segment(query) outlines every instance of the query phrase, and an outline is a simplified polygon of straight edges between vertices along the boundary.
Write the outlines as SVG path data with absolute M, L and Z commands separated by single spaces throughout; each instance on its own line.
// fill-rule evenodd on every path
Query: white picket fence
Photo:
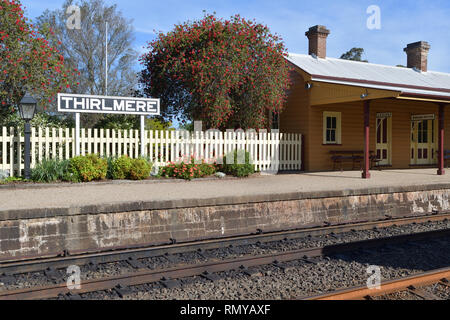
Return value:
M 170 162 L 182 161 L 193 156 L 197 159 L 204 159 L 210 162 L 220 161 L 223 155 L 236 149 L 248 151 L 257 169 L 261 171 L 271 170 L 284 171 L 296 171 L 301 170 L 302 162 L 301 152 L 302 148 L 302 139 L 301 134 L 293 134 L 266 132 L 193 132 L 169 130 L 161 131 L 149 131 L 145 131 L 145 156 L 152 160 L 155 165 L 160 166 L 166 165 Z M 82 129 L 81 130 L 81 155 L 95 153 L 103 157 L 127 155 L 133 158 L 141 156 L 139 130 Z M 68 159 L 75 156 L 75 129 L 32 128 L 31 141 L 32 168 L 40 161 L 44 159 Z M 0 170 L 8 170 L 11 176 L 20 175 L 24 169 L 23 158 L 23 150 L 24 140 L 23 131 L 17 136 L 18 129 L 2 127 L 0 131 Z

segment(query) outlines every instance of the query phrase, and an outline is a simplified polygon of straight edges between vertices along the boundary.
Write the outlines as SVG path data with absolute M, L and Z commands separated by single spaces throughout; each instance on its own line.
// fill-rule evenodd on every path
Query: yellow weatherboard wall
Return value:
M 302 72 L 292 71 L 291 76 L 293 82 L 284 111 L 281 115 L 280 128 L 282 132 L 302 133 L 304 137 L 304 165 L 306 171 L 325 171 L 332 170 L 333 165 L 329 151 L 334 150 L 363 150 L 364 142 L 363 128 L 364 120 L 364 99 L 360 96 L 365 93 L 371 101 L 370 110 L 370 150 L 376 152 L 376 113 L 392 113 L 390 138 L 391 164 L 390 168 L 396 169 L 405 168 L 411 168 L 411 115 L 434 114 L 438 120 L 438 104 L 433 101 L 427 101 L 404 99 L 399 99 L 399 92 L 333 84 L 321 82 L 312 82 L 312 87 L 308 90 L 305 85 L 310 82 Z M 341 112 L 341 143 L 337 145 L 325 145 L 323 139 L 323 112 Z M 448 133 L 445 137 L 444 145 L 446 149 L 450 149 L 450 108 L 445 115 L 445 124 Z M 344 168 L 351 168 L 351 164 L 346 164 Z M 437 121 L 436 119 L 435 134 L 437 131 Z

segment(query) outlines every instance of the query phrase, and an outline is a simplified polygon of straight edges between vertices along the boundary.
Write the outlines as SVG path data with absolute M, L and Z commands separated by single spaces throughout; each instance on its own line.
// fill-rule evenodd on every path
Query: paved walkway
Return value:
M 201 199 L 235 196 L 269 195 L 279 193 L 285 193 L 319 191 L 334 191 L 354 189 L 364 189 L 374 187 L 428 185 L 450 183 L 450 172 L 444 176 L 436 176 L 436 169 L 415 169 L 413 170 L 398 170 L 372 171 L 372 179 L 364 180 L 360 178 L 361 172 L 335 172 L 317 173 L 285 174 L 274 176 L 257 176 L 247 179 L 234 179 L 199 181 L 186 182 L 182 181 L 150 181 L 126 183 L 114 183 L 49 186 L 42 188 L 28 188 L 20 189 L 0 188 L 0 212 L 6 210 L 45 208 L 62 208 L 101 204 L 111 204 L 123 202 L 138 201 Z

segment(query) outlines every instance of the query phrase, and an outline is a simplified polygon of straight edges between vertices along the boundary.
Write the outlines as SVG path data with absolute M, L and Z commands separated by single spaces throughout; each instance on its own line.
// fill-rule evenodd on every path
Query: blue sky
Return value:
M 200 0 L 196 1 L 188 0 L 105 0 L 109 4 L 117 4 L 120 11 L 128 18 L 132 18 L 136 33 L 135 48 L 142 52 L 144 44 L 155 37 L 153 30 L 170 31 L 174 24 L 203 17 L 202 10 L 215 11 L 218 16 L 227 18 L 238 13 L 242 16 L 268 25 L 272 32 L 280 34 L 284 38 L 288 51 L 296 53 L 307 53 L 307 39 L 304 34 L 310 26 L 321 24 L 327 26 L 331 33 L 328 39 L 328 57 L 338 57 L 352 47 L 363 47 L 367 53 L 364 58 L 373 63 L 392 65 L 406 64 L 406 55 L 402 49 L 409 43 L 422 40 L 430 42 L 429 70 L 445 72 L 450 72 L 450 43 L 449 39 L 450 27 L 450 0 L 421 0 L 411 1 L 341 0 L 337 1 L 327 0 L 317 1 L 307 0 Z M 46 9 L 55 9 L 61 7 L 63 0 L 21 0 L 27 8 L 27 16 L 34 18 L 38 16 Z M 381 9 L 381 30 L 369 30 L 365 24 L 369 15 L 365 12 L 370 5 L 378 5 Z

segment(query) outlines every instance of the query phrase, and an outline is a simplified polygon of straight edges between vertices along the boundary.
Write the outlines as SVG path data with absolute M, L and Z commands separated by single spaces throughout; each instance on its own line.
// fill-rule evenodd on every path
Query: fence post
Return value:
M 16 175 L 14 173 L 14 137 L 15 139 L 14 132 L 14 128 L 10 128 L 10 147 L 9 145 L 10 153 L 9 151 L 10 157 L 10 175 L 12 176 Z
M 45 128 L 45 159 L 48 159 L 49 157 L 50 140 L 49 127 Z
M 2 149 L 1 166 L 2 170 L 6 170 L 7 160 L 7 129 L 8 128 L 4 127 L 2 129 L 2 141 L 1 139 L 2 145 Z

